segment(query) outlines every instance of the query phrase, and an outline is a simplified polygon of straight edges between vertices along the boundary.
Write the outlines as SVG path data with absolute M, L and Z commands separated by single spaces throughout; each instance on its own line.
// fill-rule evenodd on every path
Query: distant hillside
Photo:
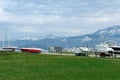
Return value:
M 20 47 L 38 47 L 42 48 L 47 49 L 51 46 L 56 46 L 69 47 L 84 46 L 89 47 L 93 47 L 97 44 L 98 44 L 107 40 L 113 40 L 117 42 L 119 46 L 120 44 L 120 26 L 115 25 L 115 26 L 110 27 L 103 29 L 99 30 L 92 34 L 88 34 L 80 36 L 68 37 L 63 37 L 51 35 L 47 35 L 45 38 L 45 36 L 43 37 L 39 37 L 31 39 L 30 38 L 24 39 L 25 38 L 17 40 L 16 40 L 12 42 L 12 44 Z

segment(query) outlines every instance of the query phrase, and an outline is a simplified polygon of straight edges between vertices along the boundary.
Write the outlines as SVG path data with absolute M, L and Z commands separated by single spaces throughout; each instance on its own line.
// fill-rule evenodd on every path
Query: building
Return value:
M 50 53 L 62 53 L 62 47 L 56 46 L 52 47 L 50 47 L 49 50 Z

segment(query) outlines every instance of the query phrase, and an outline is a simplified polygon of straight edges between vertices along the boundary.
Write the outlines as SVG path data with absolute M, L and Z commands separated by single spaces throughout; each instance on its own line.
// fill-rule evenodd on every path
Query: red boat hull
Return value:
M 29 48 L 22 48 L 20 49 L 22 52 L 26 52 L 35 53 L 41 53 L 43 51 L 41 49 Z

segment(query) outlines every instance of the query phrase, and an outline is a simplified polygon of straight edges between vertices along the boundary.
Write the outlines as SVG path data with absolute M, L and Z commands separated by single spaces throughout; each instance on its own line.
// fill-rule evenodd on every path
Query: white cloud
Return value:
M 33 27 L 25 27 L 17 29 L 17 31 L 24 32 L 26 32 L 33 33 L 37 31 L 37 29 Z
M 5 9 L 0 8 L 0 21 L 7 21 L 8 20 L 9 22 L 9 16 L 11 15 L 4 10 Z
M 35 32 L 60 34 L 63 35 L 63 34 L 68 35 L 73 35 L 90 33 L 95 31 L 100 28 L 104 28 L 106 26 L 112 25 L 119 24 L 120 20 L 119 18 L 120 12 L 120 4 L 119 6 L 120 1 L 118 0 L 113 1 L 111 0 L 98 0 L 100 1 L 92 0 L 84 0 L 86 1 L 80 0 L 59 0 L 55 1 L 51 0 L 47 1 L 29 0 L 0 0 L 0 21 L 1 23 L 5 23 L 8 27 L 15 31 L 15 30 L 19 32 Z
M 22 24 L 26 24 L 31 25 L 29 24 L 33 25 L 31 24 L 35 25 L 44 24 L 56 22 L 60 20 L 61 20 L 59 16 L 53 16 L 49 15 L 51 16 L 37 15 L 33 15 L 23 16 L 25 15 L 20 16 L 12 15 L 11 18 L 12 16 L 11 22 L 21 23 Z

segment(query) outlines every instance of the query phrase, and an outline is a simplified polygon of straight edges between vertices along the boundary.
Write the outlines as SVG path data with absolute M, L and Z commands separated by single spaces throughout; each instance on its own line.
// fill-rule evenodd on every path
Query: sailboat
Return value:
M 4 51 L 15 52 L 17 48 L 18 47 L 12 46 L 11 47 L 10 41 L 11 43 L 10 38 L 10 31 L 9 33 L 9 37 L 8 44 L 9 45 L 5 46 L 4 41 L 4 30 L 3 32 L 3 43 L 2 50 Z

